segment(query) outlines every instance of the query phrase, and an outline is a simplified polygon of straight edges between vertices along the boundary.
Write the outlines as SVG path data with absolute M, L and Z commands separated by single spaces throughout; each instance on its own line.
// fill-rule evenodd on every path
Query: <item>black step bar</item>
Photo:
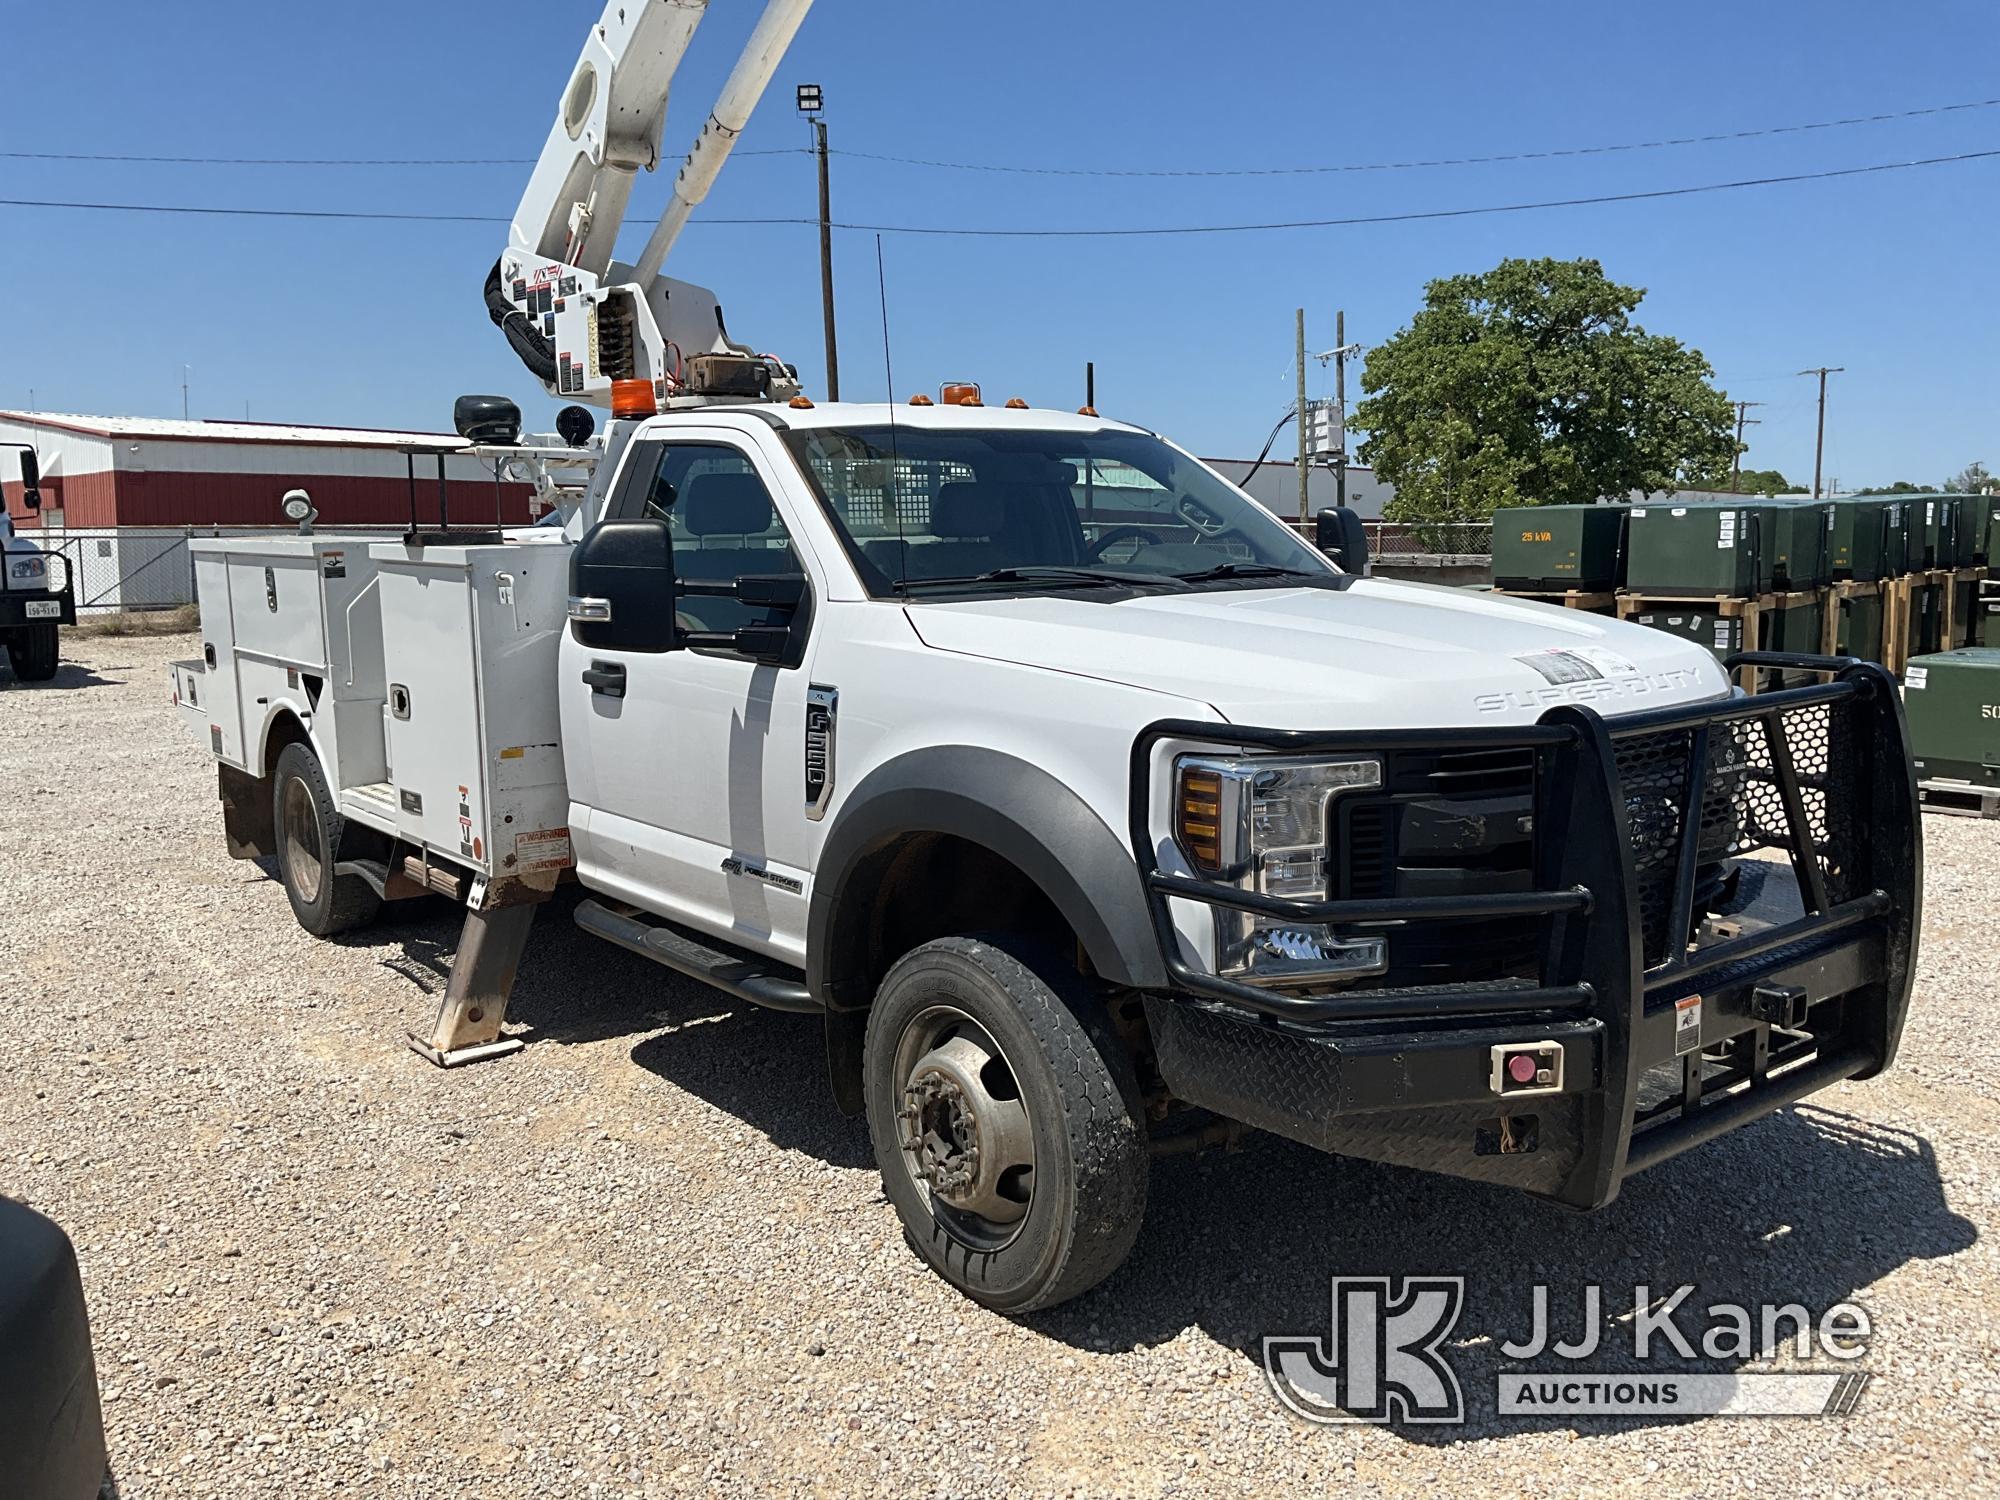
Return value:
M 585 931 L 748 1002 L 777 1011 L 819 1015 L 823 1008 L 813 1001 L 803 980 L 780 967 L 654 921 L 613 911 L 592 898 L 583 900 L 575 911 L 575 923 Z

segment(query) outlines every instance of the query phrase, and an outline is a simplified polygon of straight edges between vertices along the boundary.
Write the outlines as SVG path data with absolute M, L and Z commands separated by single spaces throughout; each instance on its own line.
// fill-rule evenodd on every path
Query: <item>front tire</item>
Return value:
M 57 622 L 37 621 L 22 626 L 8 641 L 7 652 L 16 677 L 22 681 L 48 681 L 56 675 L 60 660 Z
M 334 869 L 346 836 L 346 823 L 327 784 L 321 766 L 309 744 L 288 744 L 279 755 L 273 779 L 273 820 L 280 877 L 299 925 L 314 936 L 329 937 L 371 921 L 380 908 L 381 899 L 365 880 L 355 875 L 337 875 Z
M 1143 1219 L 1150 1155 L 1134 1069 L 1097 1000 L 1070 967 L 1001 938 L 950 937 L 915 948 L 892 967 L 874 1000 L 864 1045 L 863 1074 L 867 1118 L 883 1182 L 913 1248 L 934 1270 L 973 1299 L 1006 1314 L 1025 1314 L 1065 1302 L 1097 1284 L 1125 1261 Z

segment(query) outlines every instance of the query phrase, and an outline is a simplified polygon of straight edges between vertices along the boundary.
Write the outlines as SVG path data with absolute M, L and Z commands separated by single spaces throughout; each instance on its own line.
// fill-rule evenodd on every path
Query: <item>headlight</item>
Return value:
M 9 564 L 8 573 L 11 578 L 18 579 L 40 578 L 46 575 L 48 565 L 43 557 L 32 556 L 14 560 Z
M 1371 758 L 1241 757 L 1181 756 L 1176 761 L 1174 836 L 1183 854 L 1198 873 L 1263 895 L 1296 899 L 1323 899 L 1327 896 L 1333 801 L 1343 792 L 1382 785 L 1382 762 Z M 1386 967 L 1383 938 L 1342 938 L 1331 928 L 1214 907 L 1217 974 L 1260 984 L 1294 984 L 1330 977 L 1351 977 L 1380 972 Z

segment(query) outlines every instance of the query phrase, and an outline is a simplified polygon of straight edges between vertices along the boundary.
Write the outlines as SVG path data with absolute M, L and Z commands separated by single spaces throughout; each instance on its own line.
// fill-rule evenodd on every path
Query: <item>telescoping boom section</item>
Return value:
M 789 394 L 790 370 L 729 337 L 715 293 L 662 275 L 661 268 L 692 213 L 706 198 L 810 7 L 811 0 L 770 0 L 677 174 L 669 201 L 635 264 L 613 258 L 637 172 L 658 168 L 672 80 L 708 7 L 708 0 L 611 0 L 583 47 L 485 290 L 488 313 L 523 362 L 551 393 L 608 407 L 615 381 L 648 381 L 660 402 L 719 381 L 756 395 Z

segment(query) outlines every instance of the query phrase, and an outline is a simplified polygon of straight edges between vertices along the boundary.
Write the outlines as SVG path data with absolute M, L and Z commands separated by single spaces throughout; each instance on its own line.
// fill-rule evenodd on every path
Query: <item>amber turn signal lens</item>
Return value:
M 1175 839 L 1192 864 L 1203 873 L 1216 874 L 1222 869 L 1220 834 L 1221 802 L 1221 777 L 1213 771 L 1189 769 L 1181 771 L 1176 791 L 1175 810 Z

